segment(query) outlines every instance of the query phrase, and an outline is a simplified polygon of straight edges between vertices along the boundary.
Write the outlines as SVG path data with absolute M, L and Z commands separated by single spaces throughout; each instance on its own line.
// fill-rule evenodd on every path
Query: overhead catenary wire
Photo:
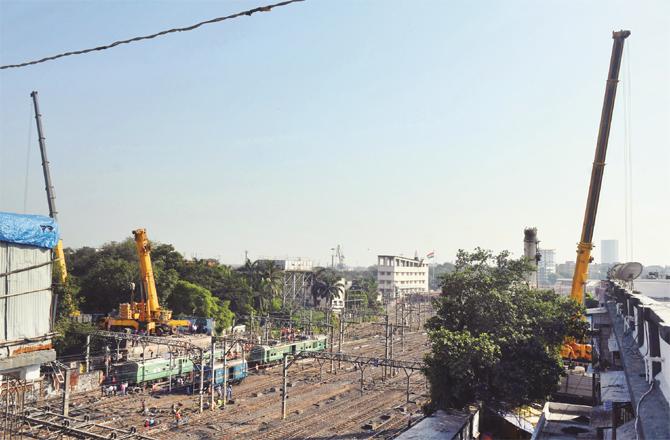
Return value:
M 306 0 L 287 0 L 280 2 L 258 7 L 229 15 L 218 17 L 197 23 L 189 26 L 178 28 L 174 28 L 143 36 L 139 36 L 113 42 L 109 44 L 86 49 L 65 52 L 59 54 L 21 63 L 4 65 L 0 66 L 0 70 L 2 69 L 19 68 L 42 63 L 65 57 L 84 54 L 96 51 L 101 51 L 113 48 L 120 45 L 133 43 L 144 40 L 152 39 L 173 33 L 192 31 L 204 25 L 216 23 L 245 16 L 250 16 L 255 13 L 262 12 L 270 12 L 272 9 L 289 5 L 293 3 L 302 2 Z

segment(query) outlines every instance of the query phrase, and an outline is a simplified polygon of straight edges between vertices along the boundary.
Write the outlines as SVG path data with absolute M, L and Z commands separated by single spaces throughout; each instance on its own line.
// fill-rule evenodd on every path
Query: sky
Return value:
M 170 243 L 188 257 L 212 257 L 231 264 L 262 257 L 303 257 L 329 265 L 331 249 L 340 243 L 348 265 L 375 265 L 377 254 L 424 255 L 434 249 L 437 261 L 452 261 L 458 249 L 480 247 L 522 255 L 524 226 L 537 226 L 541 248 L 556 249 L 558 261 L 573 260 L 580 235 L 614 30 L 629 30 L 594 237 L 596 263 L 601 239 L 620 239 L 620 257 L 648 264 L 670 264 L 670 1 L 469 1 L 310 0 L 268 12 L 108 50 L 0 72 L 0 211 L 48 214 L 29 92 L 38 91 L 62 234 L 66 247 L 95 246 L 129 237 L 132 229 L 144 226 L 152 240 Z M 0 5 L 0 64 L 9 64 L 198 22 L 264 4 L 258 1 L 194 2 L 161 1 L 79 2 L 1 0 Z M 633 183 L 633 252 L 625 253 L 625 114 L 629 116 Z M 624 112 L 624 87 L 631 96 Z

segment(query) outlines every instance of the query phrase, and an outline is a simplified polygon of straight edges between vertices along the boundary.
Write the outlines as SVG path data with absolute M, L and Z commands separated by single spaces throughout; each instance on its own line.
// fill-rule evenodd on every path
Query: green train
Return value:
M 144 361 L 132 361 L 114 365 L 112 373 L 118 382 L 126 382 L 132 385 L 139 385 L 168 380 L 170 377 L 176 379 L 180 377 L 188 379 L 194 371 L 194 364 L 188 357 L 179 357 L 172 360 L 172 369 L 168 359 L 159 358 L 151 359 Z M 248 375 L 247 361 L 240 359 L 228 360 L 226 366 L 227 372 L 227 381 L 233 382 L 240 382 Z M 223 369 L 223 364 L 220 360 L 215 362 L 214 370 L 215 372 L 215 383 L 222 383 L 224 378 Z M 211 370 L 207 355 L 205 361 L 205 380 L 209 380 L 211 376 Z
M 248 361 L 249 365 L 253 367 L 259 365 L 271 364 L 281 362 L 285 353 L 290 354 L 295 354 L 301 351 L 324 351 L 327 347 L 327 336 L 318 336 L 314 338 L 284 343 L 271 346 L 265 345 L 261 345 L 253 347 L 249 354 Z

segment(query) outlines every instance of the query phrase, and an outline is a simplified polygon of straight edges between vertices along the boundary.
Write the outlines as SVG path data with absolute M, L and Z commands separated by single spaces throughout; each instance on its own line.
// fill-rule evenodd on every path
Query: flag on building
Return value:
M 432 250 L 431 252 L 427 254 L 427 259 L 431 259 L 434 258 L 435 254 L 434 250 L 433 252 Z

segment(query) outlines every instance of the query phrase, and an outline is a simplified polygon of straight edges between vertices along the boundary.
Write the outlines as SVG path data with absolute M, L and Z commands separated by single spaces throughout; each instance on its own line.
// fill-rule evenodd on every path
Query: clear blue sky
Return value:
M 434 248 L 439 261 L 452 260 L 457 249 L 478 246 L 522 253 L 523 226 L 538 226 L 542 247 L 557 249 L 559 261 L 572 259 L 579 238 L 612 41 L 610 31 L 625 28 L 633 32 L 627 41 L 631 75 L 635 258 L 645 263 L 670 263 L 670 152 L 670 3 L 666 1 L 492 1 L 486 2 L 309 0 L 304 3 L 163 38 L 20 69 L 0 71 L 0 210 L 23 212 L 28 140 L 31 128 L 27 212 L 47 212 L 29 92 L 39 90 L 63 236 L 67 246 L 97 245 L 126 237 L 133 228 L 146 227 L 152 239 L 173 243 L 182 253 L 239 263 L 247 249 L 251 256 L 303 256 L 327 263 L 331 247 L 341 243 L 350 264 L 374 265 L 376 253 L 424 254 Z M 32 2 L 0 1 L 0 62 L 7 64 L 187 24 L 263 4 L 257 1 L 199 2 Z M 594 242 L 618 237 L 624 255 L 623 99 L 617 101 Z

